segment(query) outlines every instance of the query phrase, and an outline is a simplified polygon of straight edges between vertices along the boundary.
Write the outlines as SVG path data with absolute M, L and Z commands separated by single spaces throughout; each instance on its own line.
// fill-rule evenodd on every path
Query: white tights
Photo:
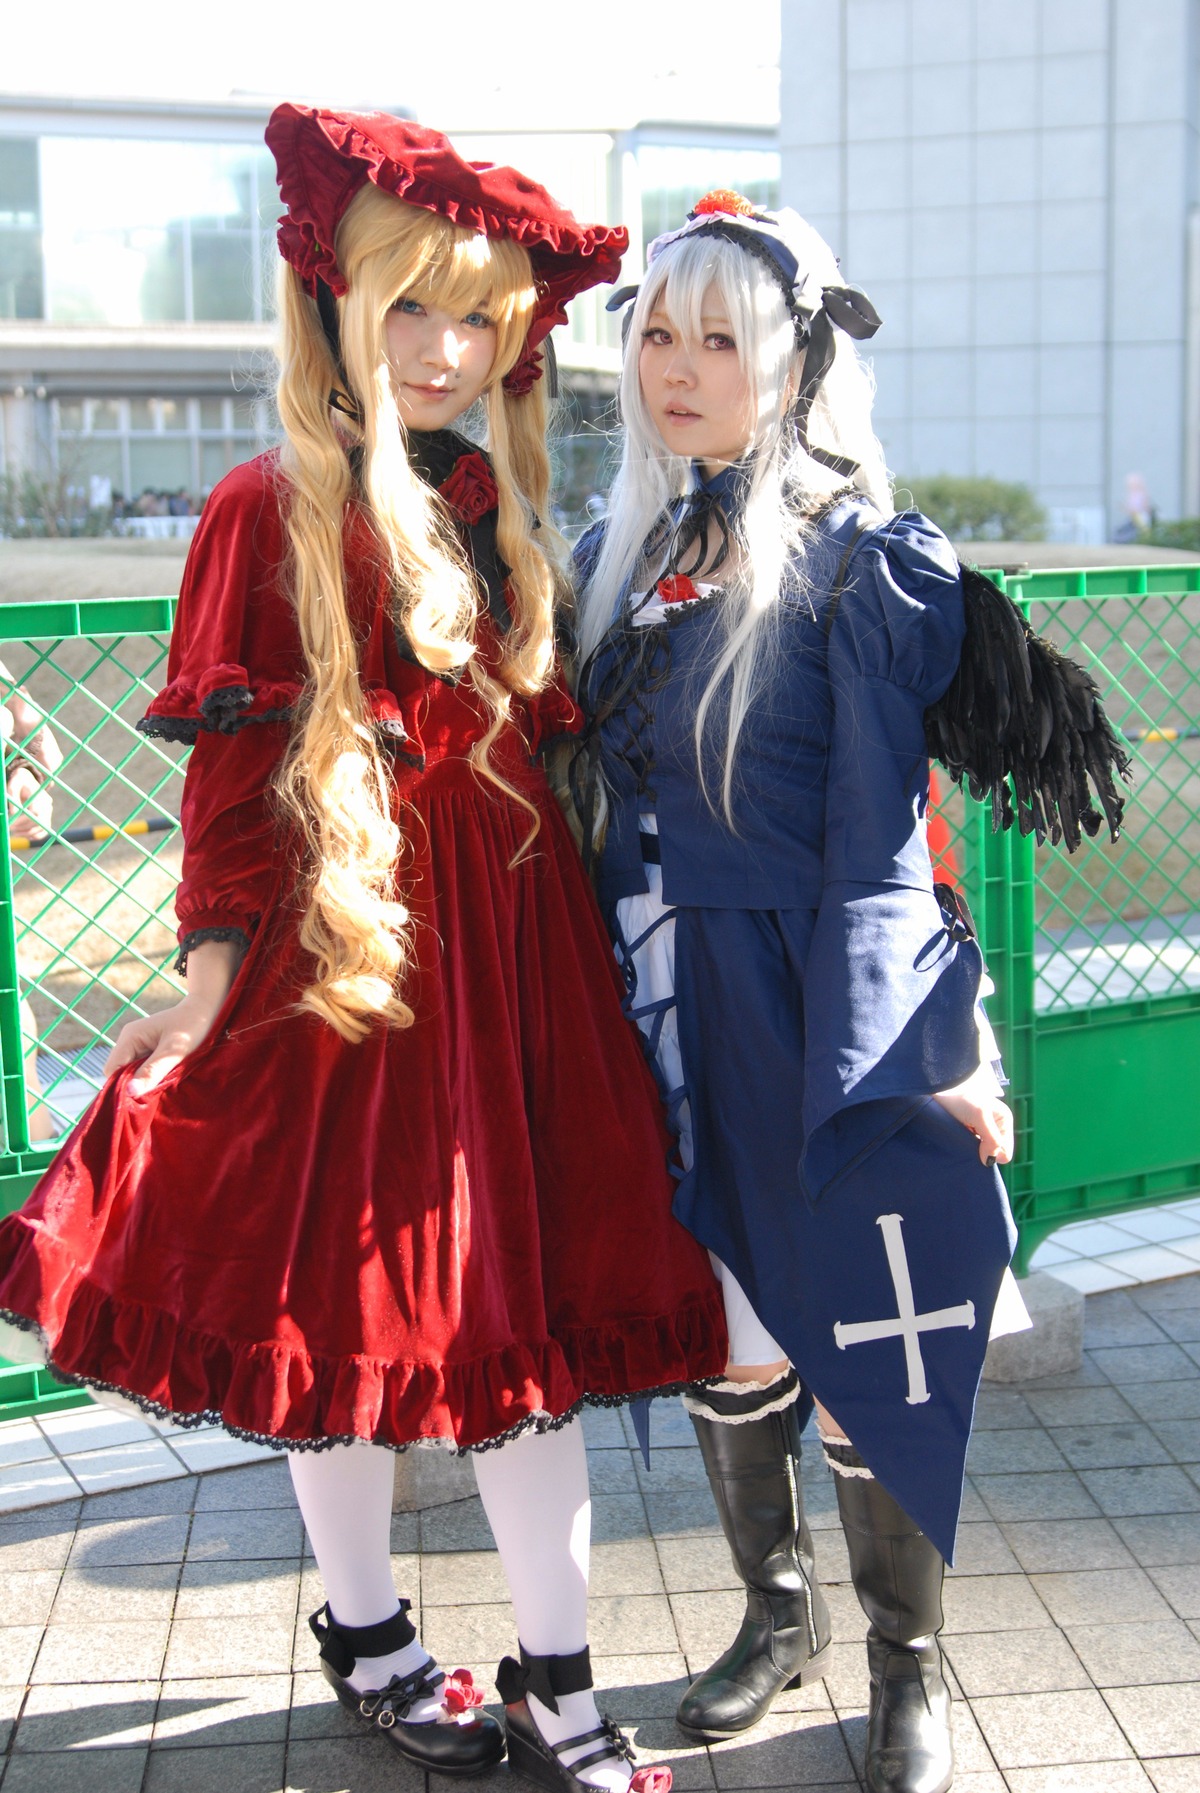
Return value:
M 320 1571 L 331 1615 L 342 1625 L 357 1628 L 381 1623 L 395 1615 L 398 1603 L 391 1570 L 390 1543 L 394 1454 L 383 1447 L 349 1443 L 318 1452 L 289 1452 L 289 1463 L 295 1493 Z M 385 1688 L 394 1676 L 411 1674 L 431 1661 L 419 1638 L 405 1647 L 381 1657 L 359 1657 L 347 1680 L 359 1693 Z M 439 1715 L 441 1695 L 414 1703 L 407 1722 L 430 1722 Z
M 520 1643 L 533 1655 L 572 1655 L 587 1643 L 587 1601 L 591 1508 L 582 1428 L 577 1420 L 555 1432 L 529 1435 L 473 1457 L 477 1482 L 510 1588 Z M 397 1610 L 389 1547 L 394 1455 L 383 1447 L 345 1444 L 319 1453 L 289 1453 L 293 1484 L 333 1614 L 340 1624 L 356 1627 L 379 1623 Z M 531 1695 L 528 1703 L 542 1736 L 552 1745 L 594 1729 L 601 1722 L 591 1690 L 559 1697 L 557 1715 Z M 386 1685 L 392 1675 L 410 1673 L 429 1659 L 419 1641 L 386 1658 L 361 1659 L 349 1680 L 360 1692 Z M 623 1793 L 631 1774 L 627 1765 L 614 1759 L 584 1770 L 581 1778 L 608 1793 Z M 438 1703 L 429 1700 L 413 1710 L 413 1720 L 435 1717 Z
M 571 1655 L 586 1646 L 591 1510 L 585 1447 L 578 1419 L 557 1431 L 530 1435 L 474 1458 L 477 1483 L 509 1585 L 520 1642 L 531 1655 Z M 544 1739 L 553 1746 L 597 1728 L 600 1720 L 592 1690 L 557 1696 L 557 1715 L 534 1696 L 528 1696 L 529 1708 Z M 630 1767 L 615 1758 L 584 1770 L 580 1778 L 611 1793 L 622 1793 L 630 1778 Z M 594 1742 L 568 1754 L 566 1764 L 599 1746 Z

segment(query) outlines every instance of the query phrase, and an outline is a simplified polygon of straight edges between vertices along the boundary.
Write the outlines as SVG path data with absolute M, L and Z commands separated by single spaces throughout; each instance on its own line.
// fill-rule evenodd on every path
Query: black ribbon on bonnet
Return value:
M 361 409 L 353 398 L 343 363 L 339 321 L 334 293 L 327 283 L 318 275 L 316 285 L 316 302 L 320 321 L 334 364 L 340 386 L 331 389 L 328 398 L 329 405 L 361 426 L 363 421 Z
M 821 305 L 807 316 L 793 300 L 788 303 L 796 324 L 798 344 L 805 349 L 803 382 L 793 409 L 793 421 L 798 439 L 810 455 L 820 463 L 848 478 L 858 469 L 855 461 L 809 446 L 808 425 L 813 403 L 833 361 L 836 348 L 834 330 L 839 329 L 856 341 L 871 339 L 880 327 L 882 320 L 871 302 L 861 290 L 852 286 L 830 286 L 822 288 Z

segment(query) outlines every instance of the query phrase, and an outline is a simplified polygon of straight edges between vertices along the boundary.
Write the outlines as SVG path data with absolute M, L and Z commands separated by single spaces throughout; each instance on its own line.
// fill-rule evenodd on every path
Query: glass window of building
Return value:
M 780 159 L 777 151 L 709 146 L 666 146 L 641 144 L 637 154 L 642 193 L 643 249 L 659 234 L 679 227 L 696 201 L 713 188 L 731 188 L 764 209 L 776 209 L 780 202 Z
M 33 140 L 0 138 L 0 319 L 40 319 L 43 315 L 44 305 L 42 268 L 37 144 Z
M 185 514 L 198 512 L 210 489 L 234 467 L 269 445 L 270 410 L 255 398 L 230 397 L 137 397 L 126 399 L 60 397 L 53 409 L 57 465 L 82 489 L 95 480 L 106 482 L 114 508 L 122 506 L 128 514 Z
M 266 246 L 270 247 L 278 204 L 270 156 L 261 145 L 92 138 L 81 157 L 78 138 L 46 137 L 40 140 L 40 182 L 45 306 L 36 314 L 61 323 L 128 325 L 199 321 L 257 322 L 270 314 L 271 296 L 263 277 Z

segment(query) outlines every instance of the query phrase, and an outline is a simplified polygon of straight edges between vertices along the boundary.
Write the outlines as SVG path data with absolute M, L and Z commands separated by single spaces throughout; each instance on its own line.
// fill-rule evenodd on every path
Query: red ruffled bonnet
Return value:
M 624 227 L 583 226 L 542 187 L 509 166 L 463 161 L 443 133 L 381 112 L 354 114 L 284 103 L 274 109 L 264 137 L 275 158 L 285 210 L 278 232 L 279 249 L 314 298 L 321 280 L 338 296 L 348 291 L 333 248 L 336 228 L 354 194 L 369 180 L 400 199 L 493 238 L 507 236 L 530 253 L 538 298 L 522 357 L 503 382 L 508 392 L 526 392 L 542 371 L 537 347 L 556 324 L 566 322 L 566 302 L 591 287 L 615 279 L 629 239 Z

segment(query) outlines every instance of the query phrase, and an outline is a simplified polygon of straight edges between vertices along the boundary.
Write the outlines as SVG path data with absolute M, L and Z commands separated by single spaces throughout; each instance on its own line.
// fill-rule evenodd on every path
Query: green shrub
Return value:
M 69 470 L 62 469 L 43 475 L 24 469 L 0 475 L 0 537 L 23 538 L 95 536 L 106 533 L 111 524 L 111 511 L 89 509 L 82 484 L 72 480 Z
M 1038 541 L 1045 538 L 1046 515 L 1029 487 L 988 478 L 961 477 L 946 474 L 908 481 L 896 480 L 897 503 L 905 502 L 905 494 L 911 494 L 913 506 L 928 515 L 953 541 L 977 540 Z
M 1200 551 L 1200 518 L 1193 517 L 1167 522 L 1155 522 L 1138 534 L 1138 541 L 1149 545 L 1192 551 Z

